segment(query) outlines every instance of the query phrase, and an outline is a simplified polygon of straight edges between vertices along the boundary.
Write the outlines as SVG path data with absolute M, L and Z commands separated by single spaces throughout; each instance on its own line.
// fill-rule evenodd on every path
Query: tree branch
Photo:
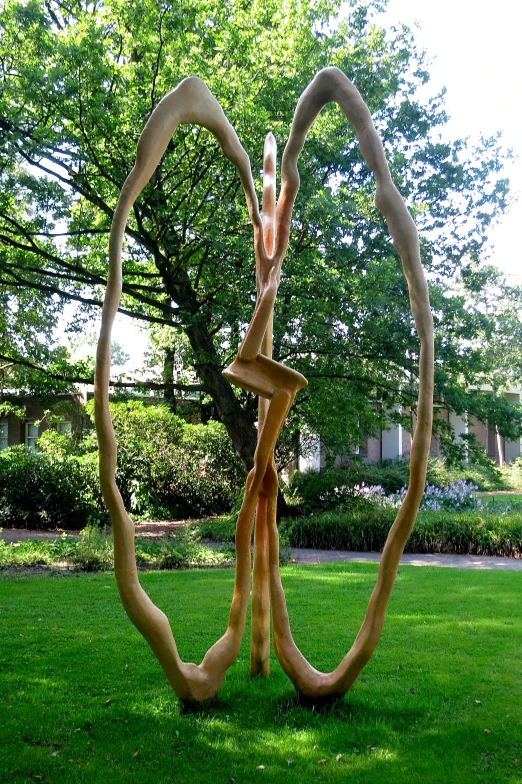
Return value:
M 22 366 L 38 372 L 42 373 L 52 379 L 66 382 L 84 384 L 93 384 L 94 380 L 94 376 L 85 377 L 76 375 L 56 372 L 47 369 L 25 358 L 19 357 L 9 357 L 0 353 L 0 360 L 8 360 L 9 364 L 1 368 L 0 370 L 16 365 Z M 187 385 L 189 384 L 165 383 L 161 383 L 149 380 L 135 382 L 111 381 L 108 385 L 115 388 L 142 388 L 159 390 L 172 389 L 189 392 L 194 392 L 207 391 L 205 385 L 201 384 Z
M 10 286 L 30 288 L 51 294 L 55 294 L 65 299 L 79 302 L 83 304 L 96 306 L 101 308 L 103 305 L 103 301 L 85 297 L 67 292 L 55 287 L 38 284 L 32 281 L 28 281 L 13 275 L 16 281 L 0 279 L 0 284 Z M 149 323 L 156 323 L 169 326 L 181 326 L 173 321 L 125 309 L 120 307 L 117 311 L 134 319 L 145 321 Z

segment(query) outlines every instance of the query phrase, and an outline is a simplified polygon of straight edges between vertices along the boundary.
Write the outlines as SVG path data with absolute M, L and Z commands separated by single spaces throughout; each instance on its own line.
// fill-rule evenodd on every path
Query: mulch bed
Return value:
M 79 537 L 81 532 L 77 530 L 67 530 L 57 529 L 53 531 L 38 531 L 32 530 L 11 528 L 13 529 L 4 528 L 0 534 L 0 538 L 7 543 L 11 543 L 29 540 L 53 540 L 58 539 L 65 535 L 69 537 Z M 154 539 L 172 535 L 179 527 L 196 524 L 199 521 L 191 520 L 181 520 L 179 521 L 162 521 L 139 524 L 135 524 L 135 531 L 136 535 Z

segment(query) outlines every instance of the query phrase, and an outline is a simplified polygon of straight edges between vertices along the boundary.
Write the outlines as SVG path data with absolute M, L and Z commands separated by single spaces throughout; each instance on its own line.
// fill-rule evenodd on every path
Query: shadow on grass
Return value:
M 519 733 L 522 699 L 519 662 L 522 622 L 512 605 L 521 588 L 519 575 L 477 573 L 459 575 L 412 568 L 401 574 L 391 604 L 381 645 L 349 694 L 329 704 L 303 704 L 275 660 L 268 680 L 249 678 L 248 627 L 240 656 L 228 674 L 218 697 L 201 707 L 183 706 L 170 690 L 159 665 L 122 610 L 112 578 L 108 575 L 72 580 L 31 579 L 0 584 L 0 748 L 0 780 L 18 784 L 32 780 L 95 784 L 106 781 L 147 784 L 151 781 L 202 784 L 254 782 L 263 774 L 271 782 L 294 784 L 322 781 L 344 784 L 348 779 L 365 784 L 476 782 L 483 774 L 504 784 L 520 782 L 515 762 L 521 755 Z M 340 579 L 316 580 L 317 567 L 283 575 L 289 586 L 289 609 L 296 628 L 296 636 L 319 662 L 332 668 L 346 652 L 340 636 L 349 638 L 360 622 L 377 573 L 374 566 L 349 567 L 333 565 L 324 574 Z M 199 662 L 207 647 L 224 631 L 230 598 L 231 574 L 150 574 L 142 580 L 153 598 L 171 618 L 182 656 Z

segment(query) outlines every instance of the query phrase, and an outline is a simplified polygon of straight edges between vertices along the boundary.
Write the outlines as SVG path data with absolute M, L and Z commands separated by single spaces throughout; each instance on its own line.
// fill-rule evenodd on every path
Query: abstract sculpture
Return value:
M 276 203 L 276 139 L 270 133 L 265 141 L 262 215 L 259 208 L 247 155 L 215 98 L 201 80 L 189 77 L 158 103 L 138 142 L 136 162 L 123 187 L 114 215 L 110 238 L 108 281 L 97 353 L 95 388 L 95 415 L 100 454 L 100 483 L 113 525 L 115 572 L 120 598 L 129 617 L 149 643 L 176 694 L 184 701 L 201 702 L 216 695 L 226 672 L 239 653 L 250 595 L 251 537 L 255 520 L 252 610 L 251 673 L 269 674 L 269 623 L 271 606 L 274 646 L 278 660 L 300 694 L 312 698 L 345 695 L 375 649 L 381 633 L 386 608 L 404 547 L 412 529 L 423 493 L 431 437 L 433 382 L 433 326 L 416 229 L 402 198 L 392 182 L 382 146 L 366 106 L 355 87 L 339 69 L 327 68 L 318 73 L 298 102 L 282 161 L 280 198 Z M 120 299 L 122 283 L 121 251 L 126 222 L 135 199 L 152 176 L 176 128 L 181 122 L 204 126 L 215 135 L 226 157 L 235 165 L 242 182 L 253 227 L 257 282 L 257 305 L 234 363 L 223 372 L 230 382 L 259 396 L 259 434 L 255 456 L 237 523 L 235 583 L 227 630 L 207 653 L 199 666 L 181 661 L 168 619 L 151 601 L 139 584 L 134 551 L 134 527 L 126 512 L 115 481 L 117 447 L 108 406 L 111 330 Z M 382 554 L 377 581 L 362 626 L 350 651 L 332 673 L 318 673 L 302 656 L 292 638 L 280 576 L 276 508 L 278 483 L 274 460 L 274 447 L 296 393 L 308 383 L 301 374 L 271 359 L 273 312 L 282 264 L 288 244 L 292 211 L 299 184 L 297 161 L 310 126 L 325 104 L 335 100 L 354 127 L 364 159 L 376 178 L 376 205 L 385 217 L 408 282 L 412 310 L 421 345 L 419 365 L 419 395 L 416 427 L 411 449 L 411 471 L 408 492 L 391 529 Z

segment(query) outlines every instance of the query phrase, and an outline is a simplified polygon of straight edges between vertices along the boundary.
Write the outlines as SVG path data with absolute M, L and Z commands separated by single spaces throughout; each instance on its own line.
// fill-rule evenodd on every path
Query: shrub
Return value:
M 494 462 L 485 460 L 480 463 L 471 463 L 453 467 L 448 467 L 443 461 L 436 459 L 429 459 L 427 479 L 428 483 L 438 487 L 462 480 L 475 485 L 479 491 L 488 491 L 498 489 L 508 489 L 510 485 L 503 470 Z
M 57 563 L 65 563 L 76 569 L 93 572 L 112 569 L 114 562 L 112 536 L 102 529 L 90 526 L 85 529 L 78 538 L 65 535 L 55 541 L 28 540 L 9 544 L 0 539 L 0 569 L 41 565 L 51 566 Z M 137 566 L 161 569 L 176 569 L 202 565 L 228 565 L 233 563 L 235 555 L 232 549 L 222 550 L 200 544 L 198 530 L 182 528 L 175 535 L 159 541 L 137 538 L 135 542 Z
M 198 528 L 201 538 L 208 539 L 220 542 L 235 542 L 235 535 L 237 516 L 232 515 L 221 518 L 213 518 L 201 521 L 198 525 Z
M 113 568 L 114 563 L 113 542 L 112 537 L 107 534 L 106 530 L 92 526 L 88 526 L 83 530 L 71 557 L 71 561 L 76 567 L 88 572 L 107 570 Z
M 418 514 L 414 529 L 406 545 L 405 552 L 472 554 L 522 557 L 522 522 L 520 515 L 507 513 L 496 515 L 475 511 L 454 513 L 425 511 Z M 369 511 L 339 509 L 319 515 L 281 521 L 280 531 L 286 538 L 290 546 L 324 549 L 336 549 L 360 551 L 381 551 L 397 511 L 389 507 L 382 507 Z
M 510 488 L 522 490 L 522 457 L 518 457 L 513 463 L 503 467 L 500 471 L 501 475 L 505 482 Z M 490 489 L 496 489 L 495 487 Z
M 328 510 L 347 502 L 349 496 L 353 495 L 351 488 L 359 482 L 360 470 L 356 465 L 335 469 L 325 469 L 320 472 L 310 471 L 303 473 L 296 471 L 291 474 L 288 484 L 285 490 L 285 494 L 291 503 L 298 506 L 301 513 L 306 514 Z
M 426 484 L 419 511 L 460 511 L 482 508 L 482 502 L 474 495 L 478 487 L 462 479 L 440 487 Z M 407 490 L 405 486 L 396 494 L 387 498 L 374 496 L 377 503 L 390 503 L 396 507 L 400 506 L 406 495 Z
M 29 451 L 23 446 L 17 446 L 0 452 L 0 526 L 33 529 L 81 529 L 89 522 L 96 519 L 99 511 L 93 491 L 94 484 L 92 474 L 80 461 L 72 458 L 65 460 L 54 459 L 47 454 Z
M 324 469 L 319 472 L 310 471 L 305 473 L 294 472 L 291 476 L 285 492 L 289 501 L 298 507 L 300 513 L 305 514 L 330 510 L 340 506 L 359 505 L 362 497 L 357 488 L 363 486 L 380 487 L 386 495 L 398 492 L 409 481 L 409 461 L 386 461 L 380 464 L 365 465 L 359 462 L 354 462 L 336 469 Z
M 221 513 L 230 511 L 239 489 L 244 482 L 244 472 L 238 457 L 235 453 L 225 428 L 222 424 L 212 421 L 205 425 L 185 424 L 178 447 L 172 454 L 171 461 L 167 465 L 169 472 L 160 495 L 161 504 L 170 509 L 176 509 L 182 517 Z
M 391 508 L 362 508 L 340 509 L 306 517 L 282 520 L 279 527 L 280 536 L 284 537 L 289 546 L 318 549 L 334 549 L 364 551 L 376 551 L 381 550 L 397 511 Z
M 408 552 L 423 552 L 487 555 L 522 557 L 522 522 L 519 515 L 507 514 L 494 515 L 477 511 L 454 514 L 447 512 L 425 512 L 421 513 L 408 543 Z
M 17 567 L 27 567 L 39 565 L 50 565 L 68 560 L 75 551 L 77 544 L 76 540 L 65 535 L 55 541 L 29 540 L 8 544 L 0 538 L 0 568 Z
M 110 402 L 110 409 L 118 444 L 118 466 L 116 479 L 125 504 L 130 510 L 143 516 L 193 517 L 229 511 L 244 480 L 244 471 L 223 425 L 213 421 L 205 425 L 189 424 L 162 405 L 147 405 L 142 401 Z M 92 403 L 88 403 L 87 410 L 92 413 Z
M 409 477 L 410 465 L 409 460 L 404 459 L 394 461 L 390 460 L 386 460 L 381 463 L 369 464 L 361 466 L 360 479 L 361 483 L 368 485 L 376 485 L 381 486 L 386 494 L 390 494 L 398 492 L 403 486 L 409 484 Z
M 385 495 L 398 494 L 409 482 L 410 463 L 407 459 L 371 464 L 363 464 L 357 461 L 336 469 L 324 469 L 320 472 L 293 473 L 284 492 L 289 502 L 297 507 L 299 513 L 307 514 L 327 511 L 342 506 L 352 505 L 357 486 L 380 487 Z M 516 485 L 517 480 L 522 482 L 522 472 L 516 463 L 508 468 L 501 470 L 492 462 L 482 465 L 471 464 L 458 468 L 448 468 L 443 461 L 436 459 L 429 459 L 427 475 L 427 484 L 433 488 L 441 489 L 460 484 L 464 482 L 478 490 L 506 489 Z

